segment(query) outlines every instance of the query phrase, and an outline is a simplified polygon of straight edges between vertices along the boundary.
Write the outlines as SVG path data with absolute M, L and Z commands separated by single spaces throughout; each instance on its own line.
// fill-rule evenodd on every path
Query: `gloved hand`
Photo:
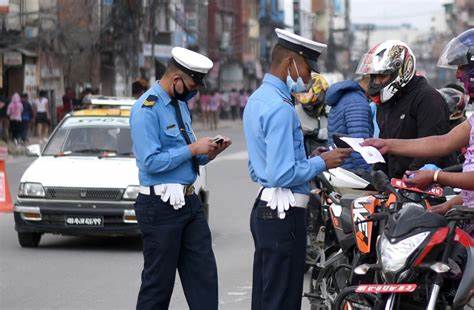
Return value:
M 162 201 L 164 202 L 168 202 L 172 205 L 175 210 L 177 210 L 181 208 L 185 205 L 184 190 L 184 186 L 180 184 L 172 183 L 168 184 L 163 184 L 162 187 L 162 193 L 160 193 Z
M 285 211 L 289 210 L 290 206 L 295 206 L 296 202 L 293 194 L 290 189 L 284 188 L 270 188 L 273 192 L 272 197 L 267 204 L 272 210 L 278 209 L 278 215 L 280 219 L 285 219 Z

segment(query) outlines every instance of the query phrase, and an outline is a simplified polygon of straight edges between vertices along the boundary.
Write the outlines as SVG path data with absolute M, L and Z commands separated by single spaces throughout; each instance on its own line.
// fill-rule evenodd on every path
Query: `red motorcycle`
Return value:
M 383 212 L 371 221 L 388 220 L 382 235 L 377 240 L 376 248 L 377 252 L 377 262 L 373 264 L 362 264 L 354 269 L 354 273 L 363 275 L 371 271 L 376 271 L 373 283 L 350 286 L 343 289 L 336 299 L 334 305 L 334 309 L 383 309 L 387 310 L 398 309 L 462 309 L 470 300 L 474 291 L 474 241 L 467 232 L 462 229 L 463 225 L 469 225 L 474 218 L 474 209 L 460 206 L 453 208 L 445 217 L 428 211 L 420 203 L 408 203 L 395 212 Z

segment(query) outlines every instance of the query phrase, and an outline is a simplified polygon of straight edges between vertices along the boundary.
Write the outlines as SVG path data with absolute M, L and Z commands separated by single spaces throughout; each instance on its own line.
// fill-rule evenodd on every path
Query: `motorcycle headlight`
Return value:
M 431 232 L 423 232 L 404 239 L 403 239 L 396 243 L 391 243 L 389 239 L 383 234 L 380 241 L 380 247 L 381 259 L 382 267 L 384 272 L 389 272 L 394 273 L 399 271 L 405 264 L 408 258 L 418 247 L 426 238 Z
M 123 199 L 126 200 L 135 200 L 138 196 L 140 187 L 138 186 L 128 186 L 125 191 L 123 195 Z

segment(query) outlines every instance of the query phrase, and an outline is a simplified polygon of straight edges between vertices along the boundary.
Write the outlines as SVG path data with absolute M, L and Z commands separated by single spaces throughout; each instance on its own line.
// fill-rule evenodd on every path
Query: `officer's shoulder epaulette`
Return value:
M 150 108 L 153 107 L 158 99 L 157 96 L 153 95 L 149 95 L 143 102 L 142 105 L 142 107 L 146 107 Z

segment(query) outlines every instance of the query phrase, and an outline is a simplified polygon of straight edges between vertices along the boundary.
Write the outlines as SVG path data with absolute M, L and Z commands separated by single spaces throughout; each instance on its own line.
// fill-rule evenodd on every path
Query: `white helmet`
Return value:
M 371 75 L 368 94 L 372 97 L 380 96 L 380 102 L 385 102 L 392 98 L 398 90 L 406 86 L 415 74 L 416 69 L 416 57 L 406 43 L 398 40 L 389 40 L 375 46 L 366 53 L 362 58 L 356 70 L 356 74 L 367 75 Z M 390 74 L 392 79 L 382 85 L 374 83 L 374 76 L 378 74 Z

